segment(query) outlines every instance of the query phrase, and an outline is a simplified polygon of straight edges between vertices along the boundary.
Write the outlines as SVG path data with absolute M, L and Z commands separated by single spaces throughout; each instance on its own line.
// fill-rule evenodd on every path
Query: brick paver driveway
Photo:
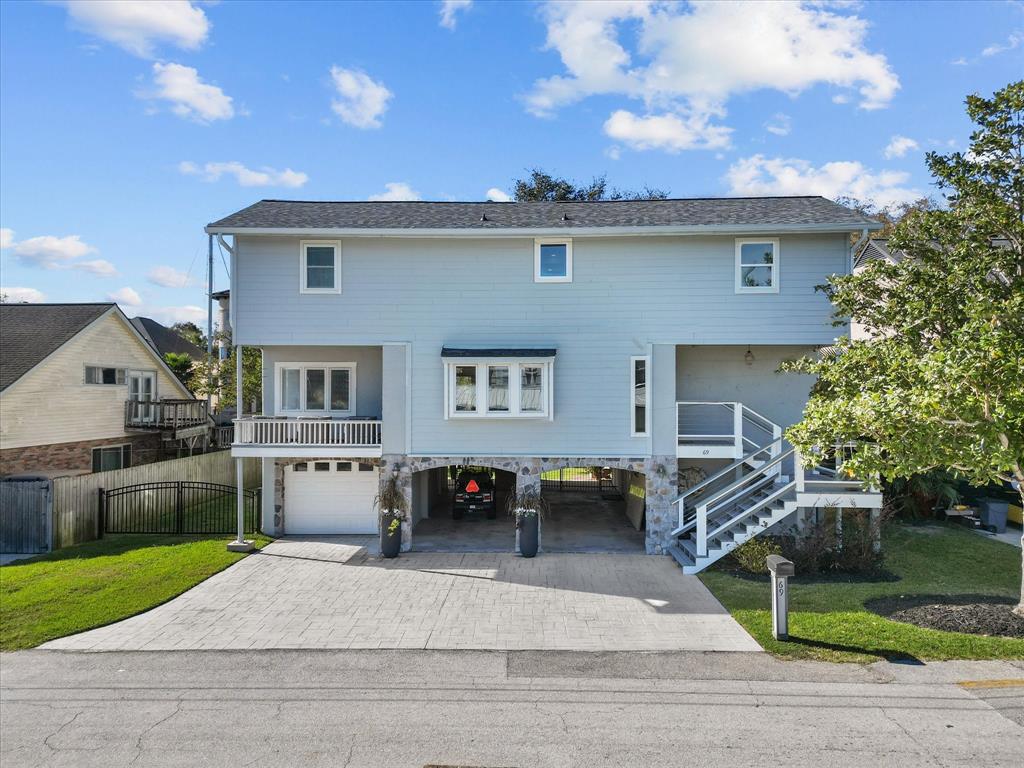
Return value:
M 47 643 L 43 648 L 92 651 L 123 650 L 307 648 L 388 648 L 546 650 L 694 650 L 757 651 L 761 648 L 728 614 L 696 577 L 684 576 L 670 558 L 619 554 L 543 554 L 531 560 L 508 554 L 408 554 L 392 561 L 351 558 L 355 548 L 330 540 L 309 541 L 279 540 L 162 606 L 116 624 Z

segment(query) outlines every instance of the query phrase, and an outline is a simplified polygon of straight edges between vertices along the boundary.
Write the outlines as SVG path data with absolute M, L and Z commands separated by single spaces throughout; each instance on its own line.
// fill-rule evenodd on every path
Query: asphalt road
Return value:
M 766 654 L 351 651 L 80 653 L 34 651 L 0 656 L 0 764 L 5 768 L 24 766 L 332 766 L 523 768 L 546 766 L 769 766 L 987 766 L 1021 766 L 1024 755 L 1024 662 L 951 663 L 912 668 L 882 663 L 869 666 L 777 662 Z

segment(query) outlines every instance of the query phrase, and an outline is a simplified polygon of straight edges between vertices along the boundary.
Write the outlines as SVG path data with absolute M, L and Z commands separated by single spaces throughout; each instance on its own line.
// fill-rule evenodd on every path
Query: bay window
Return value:
M 278 415 L 349 416 L 354 414 L 355 392 L 355 363 L 296 363 L 288 362 L 275 364 L 276 389 L 277 395 L 275 404 Z
M 445 360 L 445 418 L 553 418 L 553 392 L 552 381 L 553 359 L 537 360 L 494 360 L 482 358 L 477 360 Z

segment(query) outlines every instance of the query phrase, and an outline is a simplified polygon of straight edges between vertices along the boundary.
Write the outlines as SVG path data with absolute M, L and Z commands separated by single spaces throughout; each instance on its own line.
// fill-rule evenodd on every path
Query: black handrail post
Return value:
M 176 500 L 175 504 L 176 522 L 176 533 L 180 535 L 183 529 L 183 485 L 182 481 L 176 481 Z
M 106 524 L 106 498 L 105 489 L 101 487 L 98 490 L 97 517 L 97 538 L 102 539 L 104 535 L 104 531 Z
M 262 533 L 261 519 L 262 515 L 262 488 L 259 487 L 255 489 L 255 502 L 253 525 L 253 532 Z

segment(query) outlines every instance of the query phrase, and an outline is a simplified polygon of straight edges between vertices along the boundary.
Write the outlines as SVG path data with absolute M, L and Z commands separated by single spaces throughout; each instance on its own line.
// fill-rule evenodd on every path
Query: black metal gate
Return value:
M 206 482 L 184 481 L 161 481 L 137 484 L 109 490 L 99 489 L 99 510 L 101 518 L 101 530 L 106 533 L 195 534 L 235 533 L 237 529 L 237 489 L 233 486 Z M 261 491 L 256 489 L 243 491 L 245 532 L 257 531 L 259 527 Z
M 542 491 L 584 491 L 601 492 L 611 490 L 615 488 L 610 469 L 599 467 L 572 467 L 544 472 L 541 477 L 541 483 Z

